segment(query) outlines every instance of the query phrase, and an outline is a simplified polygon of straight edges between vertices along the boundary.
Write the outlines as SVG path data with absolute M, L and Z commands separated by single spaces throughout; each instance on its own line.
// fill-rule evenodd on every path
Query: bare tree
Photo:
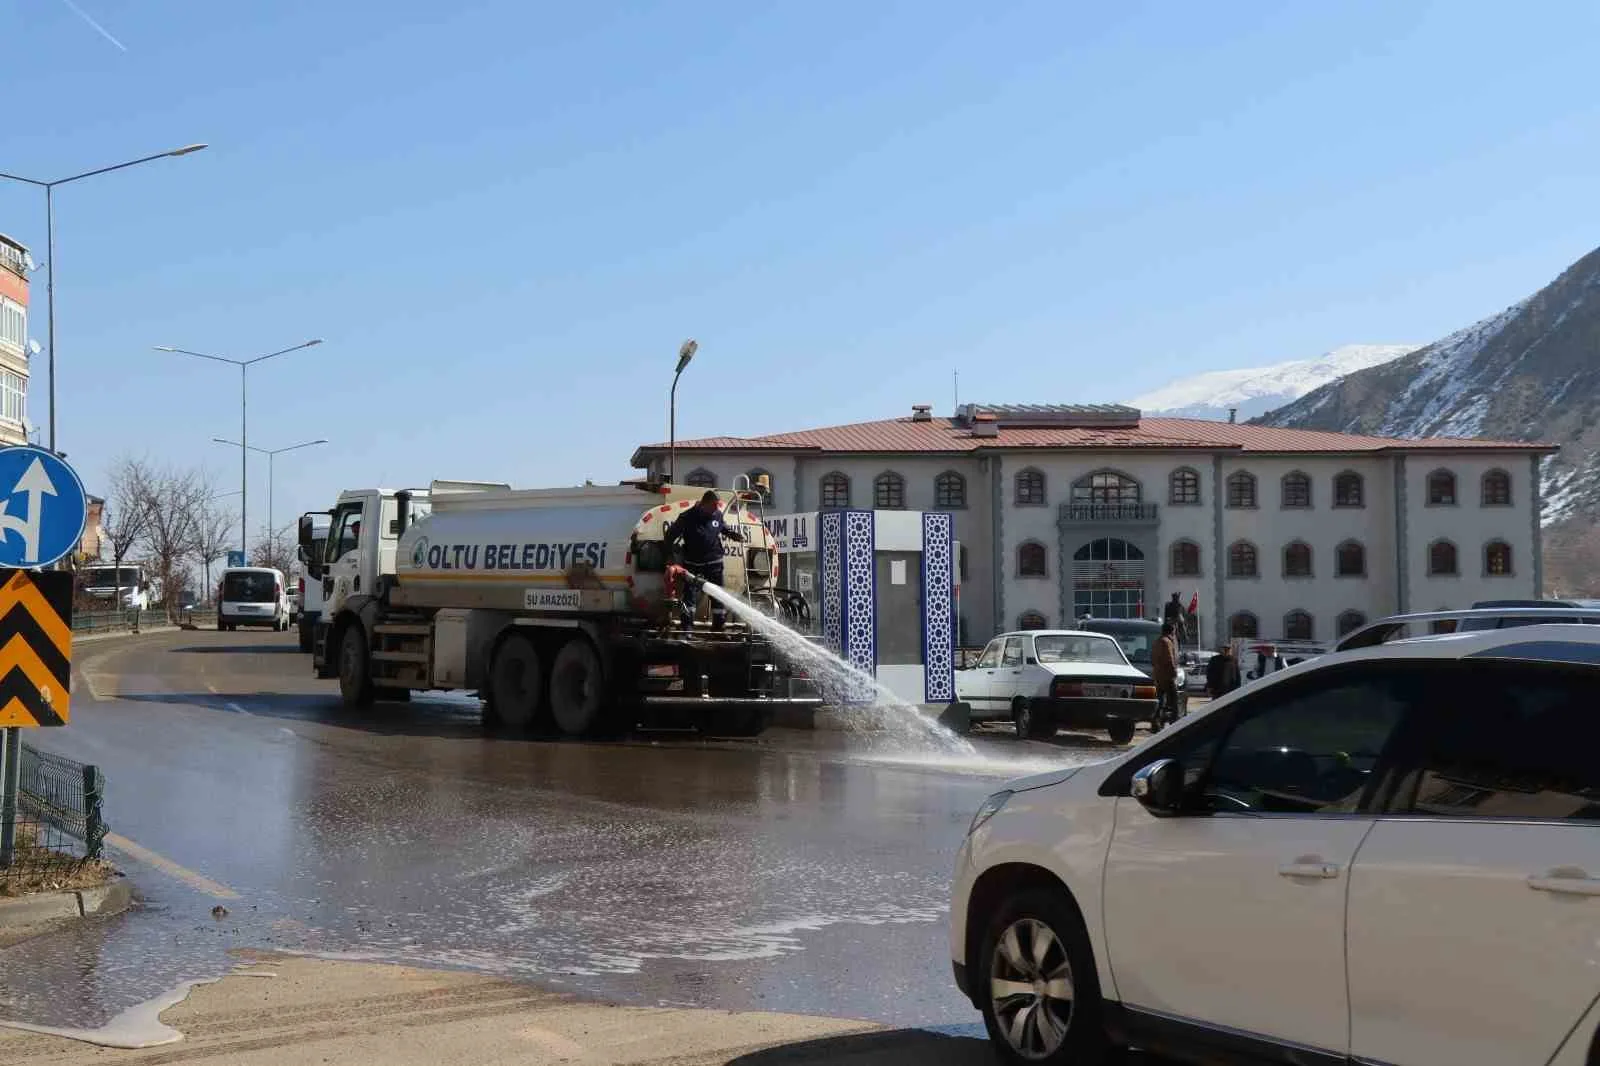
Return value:
M 215 497 L 208 494 L 208 498 L 201 504 L 195 540 L 195 555 L 202 567 L 205 584 L 204 595 L 209 600 L 214 594 L 211 579 L 211 568 L 213 564 L 225 558 L 230 548 L 233 537 L 232 531 L 237 522 L 237 516 L 217 503 Z
M 173 617 L 181 577 L 187 561 L 197 553 L 200 539 L 201 520 L 210 492 L 204 476 L 197 471 L 163 467 L 151 468 L 146 479 L 144 496 L 149 515 L 149 527 L 146 539 L 152 564 L 161 582 L 162 596 L 169 619 Z
M 290 541 L 287 536 L 287 528 L 275 531 L 266 527 L 249 554 L 250 565 L 277 569 L 287 577 L 296 561 L 296 555 L 288 547 Z
M 150 528 L 150 515 L 146 485 L 149 475 L 147 466 L 142 461 L 124 458 L 117 463 L 111 474 L 112 488 L 102 515 L 102 527 L 106 546 L 110 549 L 114 573 L 112 609 L 120 609 L 123 603 L 121 576 L 123 562 L 130 557 L 145 538 Z

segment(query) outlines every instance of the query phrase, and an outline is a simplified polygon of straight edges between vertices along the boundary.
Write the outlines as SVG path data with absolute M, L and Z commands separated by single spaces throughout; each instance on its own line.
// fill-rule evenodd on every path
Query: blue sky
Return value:
M 1252 5 L 896 2 L 684 2 L 75 0 L 124 47 L 108 41 L 61 0 L 0 0 L 10 115 L 0 145 L 0 170 L 53 178 L 199 140 L 211 149 L 73 185 L 57 192 L 59 443 L 94 489 L 119 455 L 207 466 L 224 490 L 237 487 L 237 454 L 209 440 L 238 433 L 238 378 L 231 369 L 150 351 L 158 343 L 247 356 L 321 336 L 327 343 L 253 370 L 251 440 L 269 448 L 325 436 L 332 445 L 279 458 L 278 522 L 356 486 L 472 477 L 539 486 L 624 477 L 635 444 L 666 437 L 666 395 L 678 343 L 693 335 L 702 347 L 680 390 L 679 435 L 748 434 L 899 415 L 919 401 L 949 410 L 953 370 L 968 401 L 1115 401 L 1185 373 L 1307 357 L 1347 342 L 1426 342 L 1523 297 L 1593 246 L 1593 192 L 1600 184 L 1600 102 L 1592 78 L 1598 9 L 1579 4 L 1379 3 Z M 45 254 L 42 194 L 0 181 L 0 228 Z M 266 461 L 252 466 L 253 528 L 266 501 Z M 38 367 L 29 410 L 45 423 L 45 373 Z M 34 333 L 43 338 L 43 272 L 35 285 Z

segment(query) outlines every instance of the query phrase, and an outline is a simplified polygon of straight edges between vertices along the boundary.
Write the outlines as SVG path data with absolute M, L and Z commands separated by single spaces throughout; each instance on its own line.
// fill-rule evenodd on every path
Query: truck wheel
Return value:
M 531 641 L 520 635 L 513 635 L 506 638 L 495 651 L 490 667 L 489 685 L 485 696 L 485 725 L 519 731 L 530 729 L 545 715 L 544 674 L 537 650 Z
M 556 654 L 550 673 L 550 709 L 556 724 L 564 734 L 574 736 L 591 735 L 602 731 L 607 722 L 606 689 L 604 670 L 598 652 L 588 639 L 580 637 L 568 641 Z
M 1108 723 L 1107 729 L 1110 739 L 1117 744 L 1125 744 L 1132 740 L 1135 730 L 1135 724 L 1128 720 L 1116 720 Z
M 349 709 L 370 706 L 375 698 L 371 677 L 367 641 L 359 623 L 352 623 L 345 627 L 339 639 L 338 666 L 339 688 L 343 704 Z

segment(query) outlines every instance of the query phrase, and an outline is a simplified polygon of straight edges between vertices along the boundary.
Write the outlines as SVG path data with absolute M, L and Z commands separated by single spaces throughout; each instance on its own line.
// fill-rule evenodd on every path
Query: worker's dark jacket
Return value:
M 1207 691 L 1213 697 L 1219 697 L 1240 687 L 1240 674 L 1237 661 L 1234 656 L 1224 656 L 1219 654 L 1211 658 L 1207 665 Z
M 695 569 L 721 568 L 723 560 L 723 538 L 741 542 L 744 538 L 740 532 L 725 525 L 721 513 L 708 515 L 698 507 L 692 507 L 678 516 L 668 529 L 666 539 L 669 548 L 680 540 L 683 544 L 685 565 Z

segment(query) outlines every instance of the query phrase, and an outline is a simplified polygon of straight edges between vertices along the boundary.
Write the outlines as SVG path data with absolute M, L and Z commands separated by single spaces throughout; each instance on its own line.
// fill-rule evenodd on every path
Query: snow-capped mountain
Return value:
M 1571 587 L 1600 589 L 1600 536 L 1595 529 L 1600 513 L 1600 250 L 1596 248 L 1531 297 L 1400 359 L 1345 376 L 1257 420 L 1268 425 L 1395 436 L 1470 435 L 1554 443 L 1562 449 L 1544 465 L 1543 491 L 1548 574 Z
M 1226 419 L 1230 409 L 1236 409 L 1239 420 L 1248 420 L 1289 403 L 1326 384 L 1353 372 L 1387 363 L 1416 350 L 1418 345 L 1386 345 L 1354 344 L 1340 347 L 1315 358 L 1291 361 L 1272 366 L 1208 372 L 1181 379 L 1137 397 L 1127 403 L 1149 414 L 1176 417 Z

